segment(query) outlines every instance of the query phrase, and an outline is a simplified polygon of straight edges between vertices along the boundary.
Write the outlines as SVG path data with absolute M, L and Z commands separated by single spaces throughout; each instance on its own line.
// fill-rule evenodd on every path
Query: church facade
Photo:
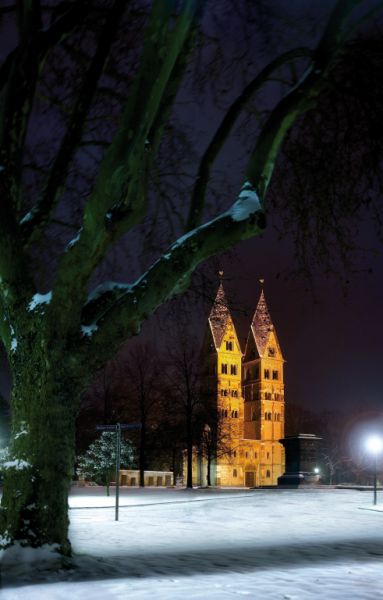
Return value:
M 208 458 L 204 452 L 195 454 L 193 462 L 193 484 L 198 485 L 207 485 L 207 469 L 210 469 L 210 485 L 244 487 L 277 485 L 277 479 L 284 473 L 284 449 L 279 440 L 284 437 L 284 379 L 283 372 L 284 360 L 273 323 L 262 291 L 250 327 L 244 352 L 242 352 L 235 327 L 226 299 L 224 289 L 221 282 L 209 317 L 203 352 L 204 370 L 203 376 L 209 384 L 216 412 L 214 450 Z

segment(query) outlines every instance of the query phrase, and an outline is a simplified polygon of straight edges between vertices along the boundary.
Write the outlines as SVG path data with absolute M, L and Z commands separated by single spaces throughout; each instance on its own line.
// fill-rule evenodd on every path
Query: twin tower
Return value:
M 211 485 L 248 487 L 270 485 L 277 485 L 277 479 L 284 473 L 284 450 L 279 441 L 284 437 L 284 421 L 285 415 L 283 366 L 284 361 L 277 337 L 262 290 L 251 324 L 244 354 L 242 352 L 221 282 L 209 317 L 204 347 L 205 375 L 216 398 L 217 422 L 217 432 L 216 447 L 211 469 Z M 206 460 L 201 455 L 195 463 L 194 475 L 195 483 L 204 484 L 206 480 L 204 464 Z

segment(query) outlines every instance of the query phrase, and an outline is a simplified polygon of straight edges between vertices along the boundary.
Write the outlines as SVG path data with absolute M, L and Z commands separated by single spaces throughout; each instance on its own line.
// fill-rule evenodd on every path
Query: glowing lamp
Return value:
M 372 436 L 367 439 L 366 445 L 367 449 L 370 453 L 371 453 L 375 455 L 380 453 L 383 449 L 383 439 L 377 436 Z

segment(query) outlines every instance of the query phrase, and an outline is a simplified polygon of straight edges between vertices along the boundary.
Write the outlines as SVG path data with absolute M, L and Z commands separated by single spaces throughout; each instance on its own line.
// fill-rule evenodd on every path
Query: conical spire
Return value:
M 220 348 L 226 329 L 228 322 L 230 318 L 230 314 L 223 286 L 221 281 L 218 289 L 217 294 L 208 319 L 213 337 L 216 349 Z
M 261 357 L 263 356 L 269 336 L 269 332 L 273 329 L 273 324 L 271 320 L 270 314 L 267 306 L 263 289 L 262 289 L 258 304 L 253 317 L 251 328 L 259 355 Z

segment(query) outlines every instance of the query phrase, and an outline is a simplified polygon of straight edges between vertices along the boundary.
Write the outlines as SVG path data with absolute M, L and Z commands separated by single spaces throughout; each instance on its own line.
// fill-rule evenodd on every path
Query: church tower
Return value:
M 207 430 L 213 450 L 208 459 L 206 452 L 206 440 L 194 454 L 193 480 L 195 484 L 206 485 L 208 470 L 212 485 L 248 487 L 277 485 L 277 479 L 284 473 L 284 450 L 279 441 L 284 437 L 284 391 L 283 368 L 284 361 L 277 337 L 268 309 L 263 289 L 251 324 L 244 357 L 241 348 L 221 281 L 210 313 L 204 342 L 202 375 L 212 411 L 216 419 L 211 419 Z
M 212 485 L 243 485 L 239 478 L 239 472 L 236 464 L 239 456 L 238 449 L 243 436 L 242 362 L 242 353 L 233 321 L 228 305 L 222 282 L 221 281 L 209 316 L 203 351 L 204 360 L 202 376 L 204 380 L 204 387 L 210 399 L 213 416 L 211 420 L 209 430 L 211 434 L 213 453 L 210 470 Z M 204 458 L 200 456 L 200 463 L 196 470 L 196 480 L 206 484 L 206 454 Z
M 284 461 L 283 447 L 278 441 L 284 437 L 284 379 L 283 370 L 284 360 L 273 323 L 267 306 L 263 288 L 253 317 L 247 341 L 243 362 L 244 429 L 244 438 L 249 439 L 256 439 L 261 441 L 261 449 L 260 482 L 270 478 L 272 484 L 276 484 L 277 477 L 283 473 Z

